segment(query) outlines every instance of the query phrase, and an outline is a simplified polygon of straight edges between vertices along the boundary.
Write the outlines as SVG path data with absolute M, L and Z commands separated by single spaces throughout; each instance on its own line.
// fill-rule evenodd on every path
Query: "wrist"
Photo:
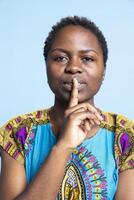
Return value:
M 55 148 L 63 154 L 65 155 L 69 155 L 68 156 L 73 152 L 74 148 L 68 146 L 68 145 L 61 141 L 58 141 L 56 145 L 55 144 Z

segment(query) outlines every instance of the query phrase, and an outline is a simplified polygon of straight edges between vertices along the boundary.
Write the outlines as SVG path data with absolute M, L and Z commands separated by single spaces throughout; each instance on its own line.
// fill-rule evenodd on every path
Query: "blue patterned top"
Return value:
M 129 169 L 134 169 L 134 121 L 128 119 L 123 115 L 103 111 L 102 113 L 103 119 L 100 125 L 100 128 L 96 135 L 91 138 L 86 140 L 74 150 L 67 161 L 64 176 L 57 196 L 57 200 L 104 200 L 113 199 L 118 185 L 118 175 L 119 173 Z M 52 131 L 50 121 L 49 112 L 51 108 L 32 112 L 17 116 L 10 120 L 0 128 L 0 145 L 12 158 L 17 160 L 21 164 L 25 166 L 27 182 L 30 183 L 33 178 L 39 170 L 41 165 L 42 165 L 53 147 L 56 144 L 57 140 Z
M 82 199 L 93 200 L 113 200 L 117 188 L 118 180 L 118 170 L 116 166 L 115 158 L 114 153 L 114 133 L 104 128 L 100 128 L 96 135 L 91 138 L 87 139 L 80 145 L 76 148 L 69 158 L 66 166 L 65 173 L 59 193 L 57 195 L 57 199 L 62 200 L 70 200 L 72 196 L 74 200 Z M 29 183 L 39 170 L 41 166 L 44 162 L 50 152 L 52 148 L 57 142 L 56 138 L 52 131 L 50 122 L 42 125 L 34 126 L 31 131 L 33 137 L 29 137 L 29 142 L 31 145 L 30 151 L 26 153 L 25 158 L 25 165 L 27 181 Z

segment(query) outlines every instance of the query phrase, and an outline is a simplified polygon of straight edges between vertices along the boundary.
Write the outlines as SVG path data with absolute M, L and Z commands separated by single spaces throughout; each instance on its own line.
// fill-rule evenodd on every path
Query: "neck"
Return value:
M 59 100 L 55 98 L 54 106 L 52 108 L 50 112 L 50 121 L 52 125 L 52 129 L 55 135 L 58 137 L 59 134 L 63 123 L 64 115 L 65 110 L 68 108 L 68 103 L 64 102 L 62 102 Z M 94 106 L 94 101 L 93 99 L 91 100 L 86 102 L 90 102 L 89 103 Z
M 54 122 L 56 118 L 56 124 L 61 124 L 63 122 L 64 114 L 65 111 L 68 107 L 68 102 L 64 102 L 59 100 L 60 99 L 55 98 L 54 105 L 52 108 L 51 112 L 51 116 L 50 116 L 53 122 Z M 94 99 L 90 99 L 92 100 L 86 101 L 88 102 L 92 105 L 94 106 Z M 85 102 L 80 102 L 83 103 Z
M 52 123 L 57 125 L 58 126 L 63 122 L 64 114 L 65 110 L 67 109 L 68 105 L 62 102 L 61 102 L 55 98 L 55 101 L 50 113 L 50 118 Z

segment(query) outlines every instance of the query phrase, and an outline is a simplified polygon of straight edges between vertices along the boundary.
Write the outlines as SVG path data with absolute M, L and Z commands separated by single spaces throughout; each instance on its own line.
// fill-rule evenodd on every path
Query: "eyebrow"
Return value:
M 65 49 L 60 48 L 56 48 L 51 50 L 50 49 L 50 53 L 51 53 L 55 51 L 60 51 L 65 53 L 69 53 L 69 51 Z M 96 53 L 98 56 L 98 52 L 96 50 L 92 49 L 86 49 L 78 51 L 81 53 L 85 53 L 92 52 L 92 51 Z

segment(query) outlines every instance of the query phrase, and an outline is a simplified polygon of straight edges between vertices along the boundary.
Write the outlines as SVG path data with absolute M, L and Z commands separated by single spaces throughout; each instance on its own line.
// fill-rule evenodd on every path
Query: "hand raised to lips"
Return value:
M 78 103 L 78 82 L 76 78 L 74 78 L 72 82 L 72 86 L 73 84 L 72 89 L 71 96 L 69 104 L 69 107 L 73 107 L 77 105 Z
M 95 107 L 90 104 L 87 102 L 78 104 L 78 82 L 76 78 L 74 78 L 73 81 L 73 85 L 69 103 L 68 108 L 65 112 L 62 129 L 61 130 L 60 143 L 62 142 L 64 145 L 65 146 L 70 149 L 74 148 L 81 144 L 86 137 L 89 132 L 92 128 L 92 125 L 95 124 L 96 126 L 100 125 L 102 118 L 100 114 Z
M 100 125 L 101 120 L 103 119 L 102 117 L 96 108 L 89 104 L 85 105 L 87 104 L 80 104 L 78 105 L 78 88 L 79 84 L 76 78 L 74 78 L 72 82 L 73 84 L 73 86 L 71 96 L 70 98 L 69 107 L 72 107 L 77 106 L 79 110 L 80 109 L 81 109 L 87 112 L 92 112 L 92 114 L 96 115 L 97 118 L 92 119 L 92 118 L 89 120 L 85 120 L 85 124 L 84 122 L 81 123 L 86 125 L 84 126 L 87 127 L 88 130 L 92 129 L 91 128 L 91 124 L 93 125 L 97 124 L 95 125 Z M 81 106 L 82 106 L 83 105 L 83 107 L 78 107 Z M 77 110 L 76 112 L 78 112 Z
M 69 80 L 71 79 L 64 81 L 63 82 L 64 87 L 66 90 L 73 91 L 74 85 L 74 84 L 78 85 L 77 86 L 78 91 L 79 91 L 85 88 L 86 84 L 86 82 L 82 80 L 78 79 L 80 78 L 76 79 L 78 78 L 72 78 L 74 79 Z M 75 83 L 76 81 L 78 83 Z

